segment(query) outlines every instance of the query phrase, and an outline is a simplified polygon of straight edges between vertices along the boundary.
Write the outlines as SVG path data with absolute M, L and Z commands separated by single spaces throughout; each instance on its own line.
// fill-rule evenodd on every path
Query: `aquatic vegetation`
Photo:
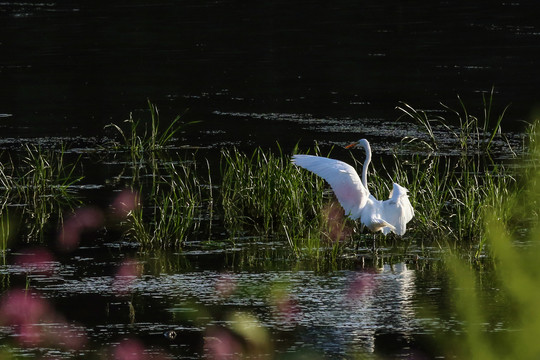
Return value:
M 167 248 L 172 247 L 179 248 L 186 239 L 195 222 L 201 208 L 207 199 L 203 196 L 202 185 L 196 173 L 195 163 L 181 162 L 177 164 L 172 163 L 168 164 L 166 173 L 159 176 L 149 189 L 142 186 L 138 191 L 141 205 L 128 212 L 126 223 L 127 227 L 127 236 L 136 240 L 146 247 Z
M 264 151 L 258 147 L 251 155 L 243 154 L 235 149 L 222 151 L 221 165 L 222 177 L 220 196 L 225 226 L 232 233 L 243 231 L 254 231 L 260 234 L 273 235 L 280 234 L 285 236 L 295 253 L 300 254 L 306 250 L 316 253 L 325 243 L 333 246 L 347 238 L 345 227 L 351 225 L 345 223 L 343 209 L 329 206 L 324 212 L 324 181 L 318 176 L 301 170 L 292 164 L 289 157 Z
M 449 267 L 456 290 L 453 295 L 457 310 L 463 323 L 464 340 L 459 340 L 460 346 L 453 347 L 453 343 L 447 344 L 451 355 L 459 358 L 482 359 L 537 359 L 540 355 L 540 345 L 536 339 L 540 334 L 540 314 L 537 301 L 540 296 L 540 267 L 537 260 L 540 256 L 540 224 L 537 217 L 530 219 L 527 231 L 518 233 L 506 222 L 501 220 L 497 213 L 492 212 L 484 217 L 483 225 L 486 233 L 486 245 L 494 265 L 491 270 L 495 279 L 493 286 L 497 288 L 497 298 L 488 300 L 496 303 L 504 309 L 504 317 L 500 318 L 486 313 L 483 303 L 486 299 L 479 274 L 467 264 L 455 257 L 448 259 Z M 514 218 L 520 217 L 525 213 L 536 210 L 540 201 L 540 172 L 537 168 L 525 170 L 528 174 L 524 190 L 513 194 L 520 200 L 516 202 L 514 196 L 510 196 L 510 202 L 505 202 L 507 216 Z M 539 154 L 538 149 L 533 147 L 531 158 L 537 158 Z M 494 327 L 499 328 L 498 334 L 487 330 Z
M 13 235 L 11 220 L 9 216 L 9 209 L 4 202 L 0 207 L 0 251 L 2 251 L 2 255 L 5 255 L 5 252 L 8 247 L 8 243 L 10 239 Z
M 123 122 L 128 125 L 127 128 L 113 123 L 106 126 L 106 128 L 114 128 L 121 137 L 122 142 L 115 141 L 111 144 L 113 148 L 123 150 L 128 150 L 133 163 L 142 166 L 147 159 L 155 160 L 155 152 L 166 149 L 170 142 L 176 134 L 183 130 L 185 126 L 195 122 L 185 123 L 181 122 L 182 115 L 177 116 L 163 129 L 160 122 L 160 117 L 158 108 L 148 100 L 148 107 L 150 115 L 149 119 L 144 120 L 138 119 L 134 119 L 133 113 L 130 113 L 129 118 Z
M 79 162 L 79 157 L 67 164 L 64 146 L 57 151 L 52 149 L 44 150 L 38 146 L 25 144 L 23 155 L 17 159 L 9 158 L 0 165 L 0 183 L 4 189 L 3 200 L 6 209 L 15 204 L 20 205 L 13 213 L 20 213 L 20 225 L 26 228 L 24 232 L 29 239 L 42 238 L 44 229 L 49 223 L 53 214 L 61 216 L 61 210 L 65 208 L 71 208 L 80 203 L 72 186 L 81 181 L 83 177 L 77 173 Z
M 450 117 L 445 118 L 441 115 L 434 116 L 405 104 L 399 107 L 404 114 L 418 123 L 428 136 L 428 139 L 405 139 L 406 143 L 419 144 L 427 150 L 428 156 L 415 155 L 405 162 L 394 157 L 395 173 L 394 180 L 403 182 L 410 191 L 411 199 L 416 211 L 416 231 L 429 238 L 443 240 L 472 242 L 477 241 L 482 242 L 483 236 L 482 220 L 486 212 L 494 212 L 503 215 L 504 207 L 503 202 L 517 185 L 516 179 L 503 162 L 494 160 L 494 139 L 500 140 L 497 145 L 505 147 L 496 151 L 504 151 L 515 157 L 516 153 L 502 133 L 501 124 L 506 108 L 493 121 L 492 95 L 483 97 L 483 117 L 478 117 L 470 114 L 460 98 L 461 110 L 457 111 L 444 106 Z M 455 156 L 443 157 L 437 155 L 437 151 L 441 148 L 449 135 L 454 137 L 460 146 Z M 458 126 L 453 128 L 448 125 L 457 122 Z M 435 131 L 436 125 L 445 131 Z M 457 120 L 449 118 L 454 116 Z

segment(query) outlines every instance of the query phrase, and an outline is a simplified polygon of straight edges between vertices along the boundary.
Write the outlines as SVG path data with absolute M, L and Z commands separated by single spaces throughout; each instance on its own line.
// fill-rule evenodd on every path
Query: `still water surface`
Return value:
M 403 3 L 389 0 L 372 3 L 342 0 L 328 4 L 314 1 L 272 1 L 248 3 L 233 1 L 163 1 L 158 3 L 138 0 L 99 3 L 84 1 L 40 2 L 0 2 L 2 37 L 0 44 L 0 107 L 2 132 L 14 136 L 76 135 L 96 136 L 108 122 L 122 120 L 134 109 L 145 107 L 145 99 L 150 98 L 167 114 L 174 116 L 189 108 L 186 119 L 204 121 L 204 131 L 191 141 L 202 144 L 224 140 L 247 142 L 252 137 L 265 143 L 294 142 L 305 135 L 293 124 L 269 121 L 269 131 L 260 136 L 261 116 L 235 117 L 235 113 L 264 114 L 310 114 L 318 118 L 394 121 L 397 117 L 394 107 L 402 100 L 420 108 L 437 108 L 439 101 L 454 105 L 458 93 L 474 108 L 480 105 L 480 92 L 496 89 L 496 105 L 500 109 L 512 102 L 511 123 L 521 119 L 530 120 L 530 114 L 538 104 L 539 57 L 540 35 L 535 2 L 477 1 L 473 2 L 418 1 Z M 320 140 L 331 136 L 319 131 L 314 136 Z

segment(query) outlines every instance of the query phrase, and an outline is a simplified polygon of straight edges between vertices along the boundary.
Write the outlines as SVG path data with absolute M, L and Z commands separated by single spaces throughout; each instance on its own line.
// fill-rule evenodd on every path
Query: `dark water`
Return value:
M 503 126 L 518 132 L 538 107 L 540 35 L 535 4 L 526 2 L 445 2 L 341 1 L 333 2 L 244 1 L 124 1 L 0 2 L 0 149 L 18 149 L 21 142 L 31 141 L 53 146 L 66 141 L 76 146 L 68 156 L 93 152 L 106 134 L 102 127 L 111 122 L 121 123 L 133 110 L 140 117 L 148 98 L 159 106 L 164 121 L 184 112 L 186 121 L 201 120 L 176 140 L 179 145 L 202 146 L 201 158 L 223 146 L 269 146 L 279 141 L 287 152 L 299 141 L 310 147 L 315 139 L 323 144 L 337 144 L 368 136 L 376 152 L 383 152 L 405 137 L 419 132 L 407 121 L 396 122 L 399 100 L 420 108 L 439 109 L 439 101 L 455 106 L 458 93 L 474 111 L 481 107 L 481 93 L 495 89 L 495 111 L 512 104 Z M 456 332 L 460 325 L 447 299 L 451 290 L 435 250 L 413 247 L 384 250 L 380 259 L 354 257 L 326 266 L 291 259 L 282 241 L 260 243 L 254 251 L 252 241 L 231 240 L 218 232 L 213 240 L 224 242 L 212 248 L 196 241 L 181 254 L 141 254 L 130 245 L 109 239 L 115 235 L 100 235 L 97 245 L 90 243 L 71 253 L 55 252 L 40 262 L 46 269 L 28 269 L 17 265 L 27 246 L 10 250 L 0 270 L 3 291 L 28 285 L 61 316 L 45 319 L 46 333 L 60 333 L 68 327 L 72 338 L 85 338 L 85 346 L 58 346 L 58 340 L 20 346 L 21 333 L 12 327 L 0 325 L 0 350 L 10 347 L 18 354 L 69 358 L 75 355 L 121 357 L 113 351 L 132 338 L 147 354 L 199 358 L 210 328 L 240 323 L 235 316 L 246 315 L 249 323 L 264 329 L 277 354 L 313 352 L 331 358 L 366 352 L 394 358 L 431 358 L 445 352 L 434 344 L 433 326 Z M 106 206 L 115 190 L 111 180 L 119 164 L 113 163 L 92 164 L 80 190 L 92 203 Z M 281 286 L 289 297 L 285 311 L 274 299 Z M 141 270 L 119 276 L 118 272 L 126 261 Z M 489 313 L 504 320 L 499 303 L 490 303 Z M 172 339 L 163 335 L 171 330 L 178 335 Z M 486 297 L 493 291 L 488 278 Z M 505 329 L 502 321 L 495 330 Z
M 513 103 L 507 122 L 518 128 L 517 120 L 530 120 L 530 114 L 538 105 L 538 65 L 540 38 L 535 2 L 498 2 L 482 1 L 453 3 L 426 1 L 401 2 L 387 1 L 372 3 L 353 1 L 321 2 L 301 1 L 297 2 L 275 1 L 246 3 L 233 1 L 163 1 L 158 3 L 138 1 L 103 2 L 77 1 L 47 2 L 0 2 L 2 30 L 0 45 L 0 107 L 2 131 L 8 136 L 96 135 L 111 121 L 120 122 L 134 109 L 144 108 L 147 97 L 157 103 L 164 113 L 173 116 L 189 109 L 186 119 L 204 121 L 203 130 L 189 142 L 202 144 L 224 140 L 247 143 L 251 138 L 264 142 L 296 142 L 299 137 L 332 138 L 330 134 L 305 135 L 295 122 L 264 121 L 268 115 L 306 114 L 315 118 L 394 121 L 399 114 L 393 109 L 401 100 L 420 108 L 437 108 L 439 100 L 454 106 L 459 93 L 473 109 L 481 104 L 480 93 L 495 87 L 497 109 Z M 238 118 L 237 113 L 249 114 Z
M 0 275 L 5 282 L 8 278 L 14 288 L 26 276 L 33 290 L 41 300 L 50 304 L 53 310 L 62 313 L 62 318 L 42 321 L 40 328 L 43 332 L 70 329 L 72 337 L 84 339 L 84 346 L 76 349 L 45 341 L 36 346 L 14 346 L 12 351 L 17 355 L 70 357 L 75 355 L 92 357 L 98 352 L 112 351 L 125 341 L 135 341 L 143 347 L 145 354 L 169 354 L 177 357 L 198 358 L 204 355 L 203 345 L 212 326 L 230 326 L 236 314 L 249 314 L 254 325 L 262 328 L 272 342 L 275 356 L 317 354 L 330 358 L 363 353 L 406 358 L 428 358 L 444 353 L 435 346 L 434 330 L 440 319 L 425 316 L 426 310 L 438 311 L 445 308 L 444 272 L 433 261 L 419 260 L 410 255 L 351 261 L 329 269 L 317 269 L 307 263 L 293 263 L 283 259 L 280 249 L 265 253 L 273 256 L 271 268 L 262 265 L 270 259 L 261 259 L 250 266 L 240 265 L 248 251 L 237 249 L 236 257 L 219 250 L 219 266 L 208 266 L 212 256 L 209 252 L 186 251 L 182 254 L 138 255 L 128 248 L 121 248 L 116 244 L 105 244 L 101 249 L 82 247 L 68 257 L 46 262 L 41 269 L 29 269 L 22 266 L 0 266 Z M 3 344 L 16 344 L 21 335 L 16 328 L 2 326 L 0 332 Z M 135 264 L 143 270 L 138 276 L 120 277 L 115 269 L 127 262 Z M 275 301 L 276 289 L 285 289 L 289 307 L 285 310 Z M 459 321 L 448 314 L 444 327 L 451 330 L 458 329 Z M 173 330 L 176 335 L 172 340 L 163 335 Z M 22 254 L 13 254 L 11 258 L 15 263 Z

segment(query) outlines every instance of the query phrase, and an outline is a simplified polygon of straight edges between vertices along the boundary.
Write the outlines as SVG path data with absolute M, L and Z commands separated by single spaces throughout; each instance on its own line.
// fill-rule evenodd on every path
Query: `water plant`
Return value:
M 74 206 L 79 203 L 72 186 L 82 180 L 82 175 L 77 174 L 80 156 L 68 164 L 64 145 L 59 150 L 49 149 L 45 150 L 36 145 L 25 144 L 22 156 L 16 159 L 9 158 L 3 162 L 0 168 L 0 183 L 4 189 L 3 199 L 5 203 L 22 205 L 19 210 L 24 221 L 20 221 L 26 228 L 25 233 L 29 239 L 43 238 L 43 231 L 53 214 L 61 215 L 61 209 Z
M 490 286 L 496 289 L 496 298 L 485 297 L 481 274 L 477 267 L 471 267 L 470 263 L 461 260 L 456 256 L 450 256 L 447 261 L 454 287 L 453 299 L 462 324 L 463 337 L 459 339 L 459 347 L 452 343 L 443 342 L 448 348 L 449 355 L 453 357 L 473 359 L 537 359 L 540 355 L 540 344 L 536 340 L 540 333 L 540 314 L 537 301 L 540 296 L 540 267 L 537 260 L 540 255 L 540 223 L 534 214 L 537 210 L 540 199 L 540 173 L 537 167 L 531 164 L 530 160 L 538 158 L 540 154 L 533 140 L 530 156 L 526 160 L 524 187 L 514 192 L 508 197 L 509 201 L 504 203 L 506 213 L 509 218 L 519 218 L 528 213 L 532 215 L 528 220 L 527 229 L 517 232 L 509 222 L 502 221 L 496 212 L 491 212 L 484 217 L 483 225 L 486 233 L 486 246 L 493 264 L 491 269 L 494 279 Z M 487 313 L 485 305 L 486 300 L 505 311 L 497 317 Z M 495 332 L 493 328 L 500 329 Z
M 410 191 L 411 199 L 416 209 L 416 230 L 425 237 L 470 243 L 476 241 L 482 244 L 483 234 L 482 220 L 486 212 L 494 212 L 501 215 L 504 210 L 503 201 L 517 185 L 516 180 L 502 161 L 495 161 L 495 141 L 497 140 L 497 152 L 503 151 L 514 155 L 515 151 L 505 137 L 502 131 L 501 124 L 506 108 L 493 120 L 493 93 L 483 96 L 483 115 L 479 117 L 470 114 L 463 102 L 459 98 L 460 111 L 444 106 L 447 116 L 438 115 L 434 116 L 424 110 L 418 110 L 404 103 L 398 108 L 409 118 L 418 123 L 428 137 L 424 138 L 403 139 L 406 143 L 420 144 L 427 152 L 427 156 L 414 155 L 406 161 L 394 157 L 395 175 L 393 179 L 407 184 Z M 443 157 L 438 154 L 445 145 L 448 135 L 453 136 L 459 145 L 459 151 L 452 152 L 450 156 Z M 450 125 L 457 122 L 457 127 Z
M 325 190 L 325 183 L 321 178 L 300 169 L 292 164 L 289 156 L 284 156 L 280 150 L 276 154 L 257 148 L 249 155 L 234 149 L 223 149 L 221 156 L 221 179 L 220 196 L 225 226 L 232 234 L 250 230 L 262 235 L 282 235 L 289 243 L 295 254 L 299 255 L 310 253 L 318 257 L 320 248 L 330 245 L 334 252 L 342 240 L 348 239 L 351 223 L 346 223 L 343 212 L 339 205 L 323 200 L 329 198 Z
M 136 240 L 146 247 L 163 248 L 180 248 L 192 229 L 195 221 L 199 216 L 198 212 L 207 200 L 203 195 L 202 186 L 196 173 L 195 163 L 181 162 L 177 163 L 168 163 L 166 172 L 160 175 L 158 179 L 152 182 L 152 186 L 148 189 L 143 186 L 138 189 L 141 199 L 141 204 L 129 213 L 127 219 L 127 236 Z
M 147 101 L 150 117 L 143 120 L 141 119 L 135 119 L 133 113 L 130 113 L 129 118 L 123 122 L 127 124 L 127 128 L 113 123 L 109 124 L 104 128 L 114 128 L 121 137 L 122 142 L 112 142 L 112 148 L 129 151 L 132 162 L 135 166 L 143 166 L 147 158 L 155 160 L 155 152 L 163 150 L 167 147 L 176 134 L 183 130 L 185 125 L 192 124 L 196 122 L 185 123 L 181 123 L 182 115 L 177 116 L 164 128 L 162 127 L 158 108 L 149 100 Z

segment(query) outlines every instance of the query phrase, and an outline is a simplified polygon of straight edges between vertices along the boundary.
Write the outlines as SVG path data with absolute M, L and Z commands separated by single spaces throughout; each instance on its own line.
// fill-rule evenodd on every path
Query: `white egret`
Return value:
M 353 167 L 346 163 L 335 159 L 309 155 L 293 155 L 292 160 L 294 164 L 313 172 L 327 181 L 332 188 L 346 215 L 353 220 L 360 219 L 361 223 L 374 232 L 380 231 L 386 236 L 390 231 L 401 236 L 406 233 L 406 224 L 414 217 L 414 210 L 408 198 L 407 189 L 395 183 L 388 199 L 383 201 L 376 199 L 369 191 L 367 184 L 367 169 L 371 159 L 371 149 L 369 143 L 366 139 L 362 139 L 347 146 L 346 148 L 351 148 L 359 145 L 363 147 L 366 153 L 366 158 L 363 166 L 362 181 Z

